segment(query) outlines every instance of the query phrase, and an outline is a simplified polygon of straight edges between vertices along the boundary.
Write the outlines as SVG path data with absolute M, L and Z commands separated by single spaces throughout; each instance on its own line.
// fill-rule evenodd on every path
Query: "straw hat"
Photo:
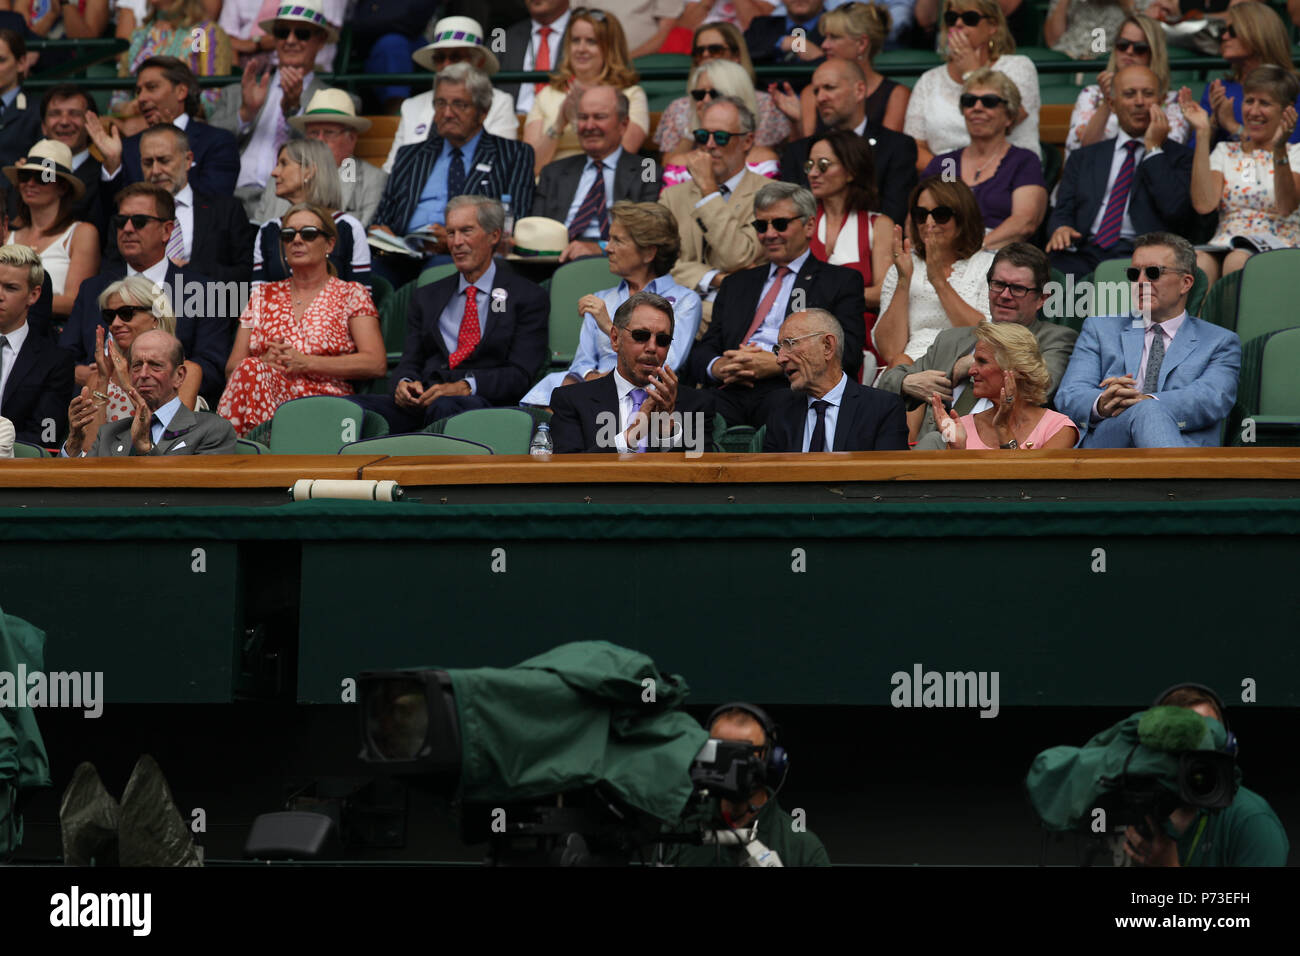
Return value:
M 479 50 L 485 59 L 481 70 L 490 75 L 499 71 L 499 61 L 486 43 L 483 29 L 479 22 L 471 18 L 460 16 L 441 18 L 435 25 L 433 42 L 418 50 L 411 56 L 416 64 L 427 70 L 437 72 L 433 62 L 433 52 L 438 49 L 459 48 L 467 48 Z
M 569 242 L 567 227 L 561 222 L 542 216 L 529 216 L 516 221 L 514 229 L 514 253 L 520 256 L 560 255 L 567 247 Z
M 68 146 L 60 141 L 43 138 L 28 150 L 24 163 L 3 167 L 3 173 L 10 182 L 17 186 L 18 179 L 17 174 L 19 170 L 30 170 L 38 172 L 52 172 L 55 177 L 68 183 L 72 189 L 74 199 L 79 200 L 85 193 L 85 183 L 72 171 L 72 155 Z
M 259 23 L 260 28 L 268 33 L 273 33 L 277 21 L 290 21 L 303 22 L 325 30 L 327 43 L 336 43 L 339 38 L 338 29 L 330 23 L 318 6 L 317 0 L 300 0 L 294 3 L 284 3 L 279 6 L 274 17 Z
M 318 91 L 314 94 L 303 114 L 289 118 L 288 122 L 291 127 L 301 133 L 305 133 L 307 125 L 314 122 L 330 122 L 349 127 L 359 133 L 363 133 L 373 125 L 369 119 L 357 116 L 352 99 L 345 91 L 335 88 L 327 88 Z

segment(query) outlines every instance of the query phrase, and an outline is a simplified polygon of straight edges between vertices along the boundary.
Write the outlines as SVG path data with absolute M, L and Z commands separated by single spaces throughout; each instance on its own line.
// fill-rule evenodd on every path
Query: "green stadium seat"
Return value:
M 1237 314 L 1237 332 L 1243 343 L 1263 335 L 1294 325 L 1295 303 L 1292 286 L 1300 272 L 1300 249 L 1278 249 L 1250 256 L 1242 272 Z
M 492 455 L 494 450 L 481 443 L 443 435 L 420 432 L 390 435 L 348 443 L 337 449 L 339 455 L 355 454 L 405 456 L 460 455 Z
M 15 440 L 13 444 L 13 458 L 44 458 L 51 457 L 50 452 L 41 446 L 28 442 Z
M 1269 335 L 1263 350 L 1259 383 L 1260 387 L 1258 413 L 1254 415 L 1257 443 L 1268 445 L 1275 444 L 1300 445 L 1300 377 L 1296 374 L 1300 366 L 1300 328 L 1292 328 Z
M 385 301 L 391 296 L 394 290 L 390 282 L 381 276 L 372 273 L 370 280 L 370 293 L 378 314 L 382 314 L 381 310 Z
M 549 338 L 552 366 L 567 367 L 574 358 L 583 319 L 577 313 L 577 303 L 581 297 L 615 285 L 615 279 L 609 271 L 606 257 L 589 257 L 561 265 L 553 274 L 549 291 L 550 299 Z
M 755 431 L 748 448 L 749 453 L 761 453 L 763 449 L 763 445 L 766 431 L 766 425 L 762 425 Z
M 528 412 L 515 408 L 483 408 L 464 412 L 442 421 L 438 434 L 479 442 L 490 447 L 495 454 L 508 455 L 519 455 L 528 454 L 533 430 L 533 418 Z
M 1242 270 L 1237 270 L 1222 277 L 1209 288 L 1201 307 L 1200 318 L 1234 332 L 1237 326 L 1238 299 L 1242 274 Z
M 429 267 L 423 270 L 418 277 L 416 284 L 416 288 L 422 288 L 427 285 L 455 274 L 457 270 L 454 263 L 446 263 Z
M 258 441 L 245 438 L 238 438 L 236 443 L 237 445 L 237 454 L 249 454 L 258 455 L 271 453 L 269 447 Z
M 399 361 L 405 345 L 407 317 L 416 283 L 408 283 L 392 292 L 380 309 L 380 322 L 390 370 Z
M 334 396 L 313 396 L 287 401 L 277 409 L 271 423 L 269 449 L 272 454 L 335 454 L 340 446 L 348 442 L 388 434 L 387 422 L 376 413 L 364 411 L 361 407 L 348 399 Z

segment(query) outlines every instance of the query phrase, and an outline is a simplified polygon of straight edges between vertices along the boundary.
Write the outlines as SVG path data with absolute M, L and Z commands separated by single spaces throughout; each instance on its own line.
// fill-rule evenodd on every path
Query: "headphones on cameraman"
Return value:
M 720 705 L 711 712 L 705 724 L 705 729 L 710 732 L 713 725 L 720 716 L 728 711 L 739 710 L 753 717 L 763 728 L 765 739 L 764 782 L 775 785 L 775 781 L 780 780 L 783 784 L 789 761 L 787 751 L 777 743 L 778 737 L 778 727 L 763 709 L 746 702 L 735 701 Z
M 1210 698 L 1218 712 L 1226 734 L 1226 742 L 1222 752 L 1235 756 L 1238 750 L 1239 743 L 1237 737 L 1232 731 L 1228 720 L 1226 707 L 1223 701 L 1213 689 L 1205 685 L 1193 682 L 1180 682 L 1167 688 L 1157 695 L 1151 706 L 1162 706 L 1161 702 L 1171 694 L 1178 690 L 1187 689 L 1199 692 Z

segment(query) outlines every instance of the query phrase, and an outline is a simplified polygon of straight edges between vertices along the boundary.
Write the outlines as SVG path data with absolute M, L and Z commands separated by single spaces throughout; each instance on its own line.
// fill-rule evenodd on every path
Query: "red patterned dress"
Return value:
M 282 342 L 307 355 L 331 356 L 355 353 L 357 349 L 350 332 L 350 320 L 356 316 L 378 314 L 368 291 L 358 282 L 346 282 L 332 276 L 307 308 L 301 320 L 293 316 L 291 278 L 256 287 L 241 318 L 241 328 L 250 329 L 249 354 L 231 374 L 218 406 L 218 414 L 230 421 L 240 436 L 273 417 L 280 403 L 304 396 L 353 394 L 352 385 L 344 379 L 314 374 L 285 374 L 260 360 L 270 342 Z

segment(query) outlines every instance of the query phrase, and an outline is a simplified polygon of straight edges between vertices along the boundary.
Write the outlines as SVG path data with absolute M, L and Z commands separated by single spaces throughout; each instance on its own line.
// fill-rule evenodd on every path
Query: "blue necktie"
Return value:
M 830 403 L 819 399 L 811 404 L 816 413 L 816 420 L 809 447 L 809 452 L 826 452 L 825 431 L 825 410 L 830 407 Z
M 452 150 L 447 182 L 449 199 L 463 194 L 466 178 L 462 150 L 457 147 Z

